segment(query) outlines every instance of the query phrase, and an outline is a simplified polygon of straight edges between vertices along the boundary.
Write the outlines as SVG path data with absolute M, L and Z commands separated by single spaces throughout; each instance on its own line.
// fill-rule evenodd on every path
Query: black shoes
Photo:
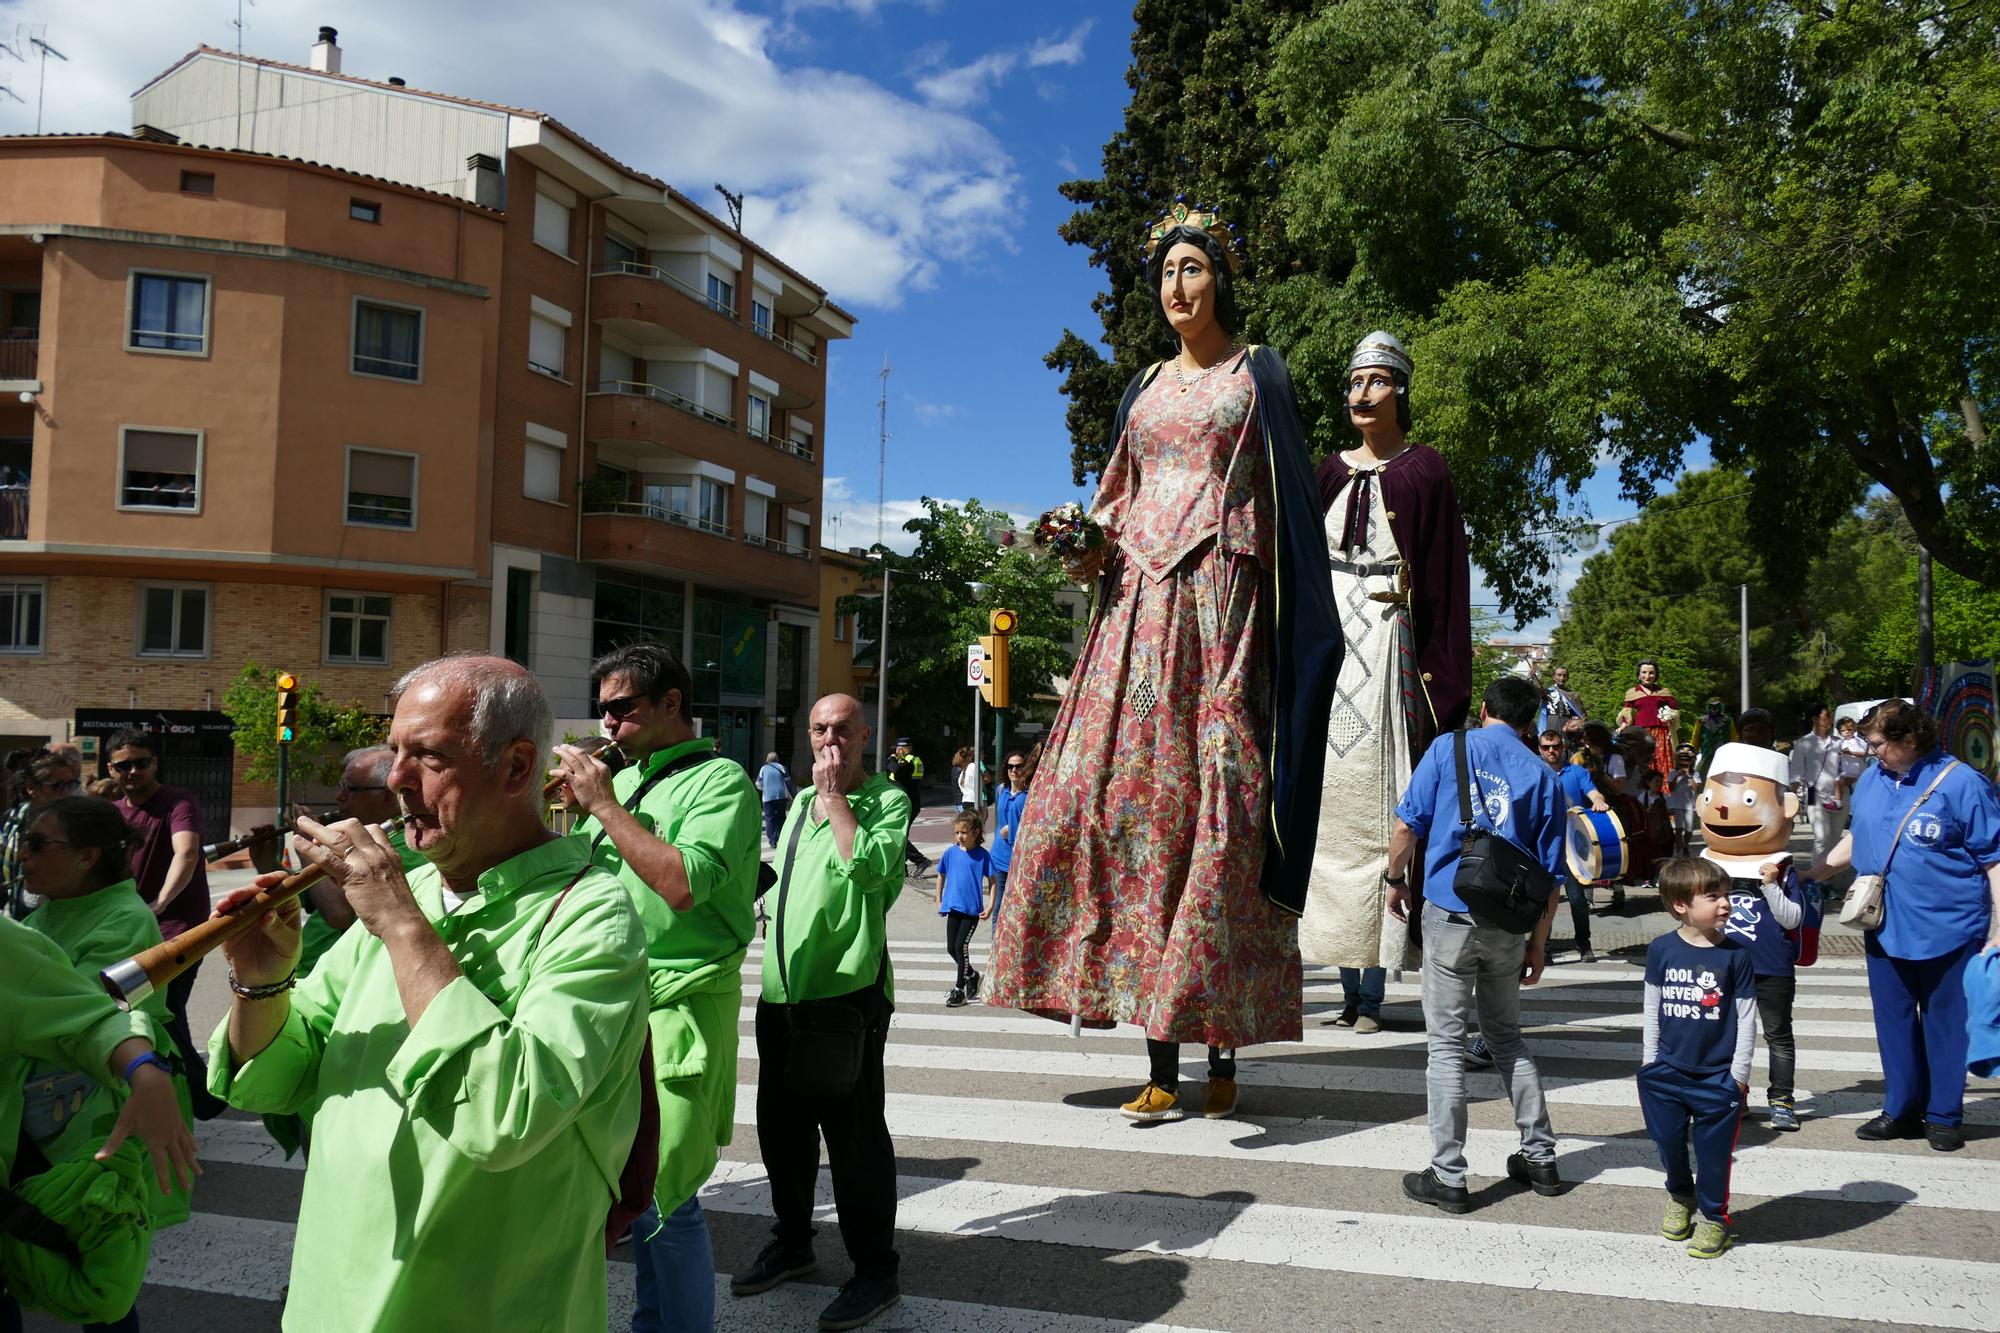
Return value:
M 1560 1193 L 1562 1187 L 1557 1165 L 1553 1159 L 1546 1162 L 1536 1163 L 1528 1161 L 1520 1151 L 1508 1156 L 1506 1167 L 1509 1178 L 1518 1183 L 1531 1186 L 1538 1195 L 1553 1197 Z
M 732 1278 L 731 1291 L 737 1297 L 757 1294 L 770 1290 L 788 1281 L 811 1273 L 817 1267 L 813 1251 L 787 1251 L 781 1242 L 774 1240 L 767 1245 L 748 1270 Z
M 1911 1140 L 1926 1137 L 1926 1126 L 1918 1120 L 1898 1120 L 1885 1113 L 1877 1116 L 1855 1130 L 1857 1139 L 1867 1141 Z
M 1964 1145 L 1963 1135 L 1958 1127 L 1926 1122 L 1923 1129 L 1924 1136 L 1933 1150 L 1943 1152 L 1953 1152 L 1962 1149 Z
M 897 1277 L 863 1278 L 857 1276 L 843 1285 L 835 1299 L 823 1310 L 818 1319 L 818 1327 L 823 1330 L 849 1330 L 862 1327 L 896 1304 L 901 1299 Z
M 966 998 L 970 1000 L 977 1000 L 980 994 L 983 977 L 981 973 L 972 970 L 965 988 Z
M 1402 1185 L 1405 1196 L 1413 1201 L 1435 1207 L 1449 1214 L 1464 1214 L 1470 1210 L 1469 1195 L 1464 1186 L 1452 1186 L 1442 1183 L 1437 1177 L 1433 1168 L 1426 1168 L 1423 1172 L 1405 1174 L 1402 1178 Z

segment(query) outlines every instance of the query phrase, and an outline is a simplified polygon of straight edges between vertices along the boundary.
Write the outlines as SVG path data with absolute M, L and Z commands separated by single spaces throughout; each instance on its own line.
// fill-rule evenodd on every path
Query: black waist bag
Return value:
M 869 1002 L 881 985 L 888 959 L 885 919 L 882 959 L 876 980 L 861 991 L 831 999 L 791 1002 L 784 947 L 785 908 L 798 842 L 809 815 L 803 813 L 795 820 L 778 886 L 774 929 L 781 985 L 788 999 L 785 1008 L 788 1029 L 784 1077 L 787 1091 L 811 1100 L 837 1100 L 853 1094 L 862 1070 L 866 1044 L 877 1006 Z
M 1535 928 L 1556 888 L 1557 880 L 1537 861 L 1504 836 L 1475 824 L 1472 797 L 1480 794 L 1467 762 L 1466 733 L 1461 729 L 1454 737 L 1462 830 L 1462 854 L 1452 884 L 1475 923 L 1515 934 L 1528 934 Z

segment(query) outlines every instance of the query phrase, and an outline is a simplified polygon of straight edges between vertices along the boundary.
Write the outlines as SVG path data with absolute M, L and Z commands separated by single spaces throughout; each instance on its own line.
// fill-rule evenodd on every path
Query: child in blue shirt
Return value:
M 983 829 L 978 815 L 965 811 L 953 820 L 953 844 L 937 862 L 939 914 L 946 918 L 946 950 L 957 966 L 957 982 L 944 1003 L 950 1007 L 959 1007 L 978 996 L 982 975 L 970 968 L 968 946 L 971 935 L 986 908 L 986 895 L 992 886 L 994 871 L 991 855 L 982 845 Z
M 1664 1238 L 1688 1242 L 1687 1253 L 1696 1258 L 1717 1258 L 1729 1248 L 1728 1181 L 1749 1076 L 1757 1022 L 1756 978 L 1750 952 L 1733 944 L 1723 930 L 1731 912 L 1731 882 L 1721 867 L 1697 858 L 1673 858 L 1660 867 L 1659 886 L 1662 901 L 1681 923 L 1677 930 L 1654 939 L 1648 949 L 1644 985 L 1642 1058 L 1637 1077 L 1642 1114 L 1666 1172 L 1669 1203 L 1661 1226 Z M 1689 1166 L 1690 1138 L 1695 1161 Z
M 1792 1132 L 1800 1128 L 1794 1104 L 1796 1049 L 1792 1020 L 1796 991 L 1797 932 L 1804 918 L 1804 891 L 1789 857 L 1763 862 L 1755 879 L 1732 875 L 1730 879 L 1731 912 L 1723 928 L 1725 936 L 1751 955 L 1760 1021 L 1769 1055 L 1769 1125 L 1775 1131 Z

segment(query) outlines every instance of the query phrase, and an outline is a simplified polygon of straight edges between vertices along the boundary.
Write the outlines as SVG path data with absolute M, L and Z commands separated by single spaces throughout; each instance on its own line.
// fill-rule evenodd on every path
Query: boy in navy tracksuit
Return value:
M 1772 1130 L 1790 1132 L 1800 1128 L 1794 1104 L 1796 1046 L 1791 1024 L 1796 992 L 1795 962 L 1798 942 L 1792 933 L 1800 928 L 1804 911 L 1803 891 L 1795 868 L 1788 859 L 1763 863 L 1756 879 L 1730 877 L 1731 914 L 1724 925 L 1724 936 L 1751 954 L 1758 1012 L 1769 1056 L 1768 1122 Z
M 1731 943 L 1723 931 L 1731 911 L 1729 878 L 1717 865 L 1695 858 L 1676 858 L 1663 864 L 1658 878 L 1662 900 L 1681 922 L 1679 929 L 1655 939 L 1649 947 L 1645 972 L 1642 1059 L 1637 1078 L 1642 1114 L 1666 1172 L 1669 1199 L 1661 1234 L 1674 1241 L 1687 1240 L 1690 1256 L 1715 1258 L 1729 1249 L 1728 1182 L 1746 1092 L 1757 1021 L 1756 981 L 1750 952 Z M 1692 1171 L 1687 1157 L 1691 1136 L 1695 1158 Z

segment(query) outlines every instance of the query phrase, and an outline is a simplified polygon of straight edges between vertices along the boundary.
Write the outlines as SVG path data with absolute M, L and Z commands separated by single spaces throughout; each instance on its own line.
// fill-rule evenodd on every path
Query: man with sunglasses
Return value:
M 343 758 L 342 779 L 335 793 L 339 819 L 355 819 L 365 824 L 384 824 L 401 812 L 400 804 L 387 782 L 394 755 L 390 746 L 381 745 L 354 749 Z M 331 876 L 322 878 L 307 890 L 306 899 L 310 914 L 302 927 L 302 952 L 298 968 L 300 977 L 308 975 L 319 959 L 357 919 L 342 888 Z M 407 875 L 425 863 L 422 854 L 408 847 L 404 832 L 400 828 L 387 836 Z
M 597 865 L 617 876 L 635 903 L 646 936 L 653 1065 L 660 1116 L 660 1170 L 652 1208 L 633 1227 L 637 1306 L 634 1333 L 714 1327 L 714 1250 L 696 1192 L 714 1171 L 719 1148 L 733 1140 L 743 962 L 753 933 L 760 832 L 759 794 L 743 768 L 718 754 L 714 741 L 697 736 L 690 714 L 692 678 L 677 657 L 660 644 L 640 642 L 612 650 L 592 665 L 602 725 L 629 762 L 615 776 L 601 760 L 573 746 L 556 746 L 554 769 L 585 816 L 572 832 Z
M 137 891 L 158 919 L 163 938 L 171 940 L 210 915 L 209 889 L 201 849 L 204 821 L 201 806 L 193 793 L 161 783 L 157 741 L 149 732 L 128 727 L 112 735 L 107 747 L 110 766 L 125 791 L 116 803 L 133 833 L 130 862 Z M 170 1035 L 191 1066 L 188 1081 L 198 1119 L 212 1119 L 227 1107 L 208 1092 L 197 1051 L 187 1025 L 187 1004 L 200 968 L 199 962 L 170 982 L 167 993 Z

